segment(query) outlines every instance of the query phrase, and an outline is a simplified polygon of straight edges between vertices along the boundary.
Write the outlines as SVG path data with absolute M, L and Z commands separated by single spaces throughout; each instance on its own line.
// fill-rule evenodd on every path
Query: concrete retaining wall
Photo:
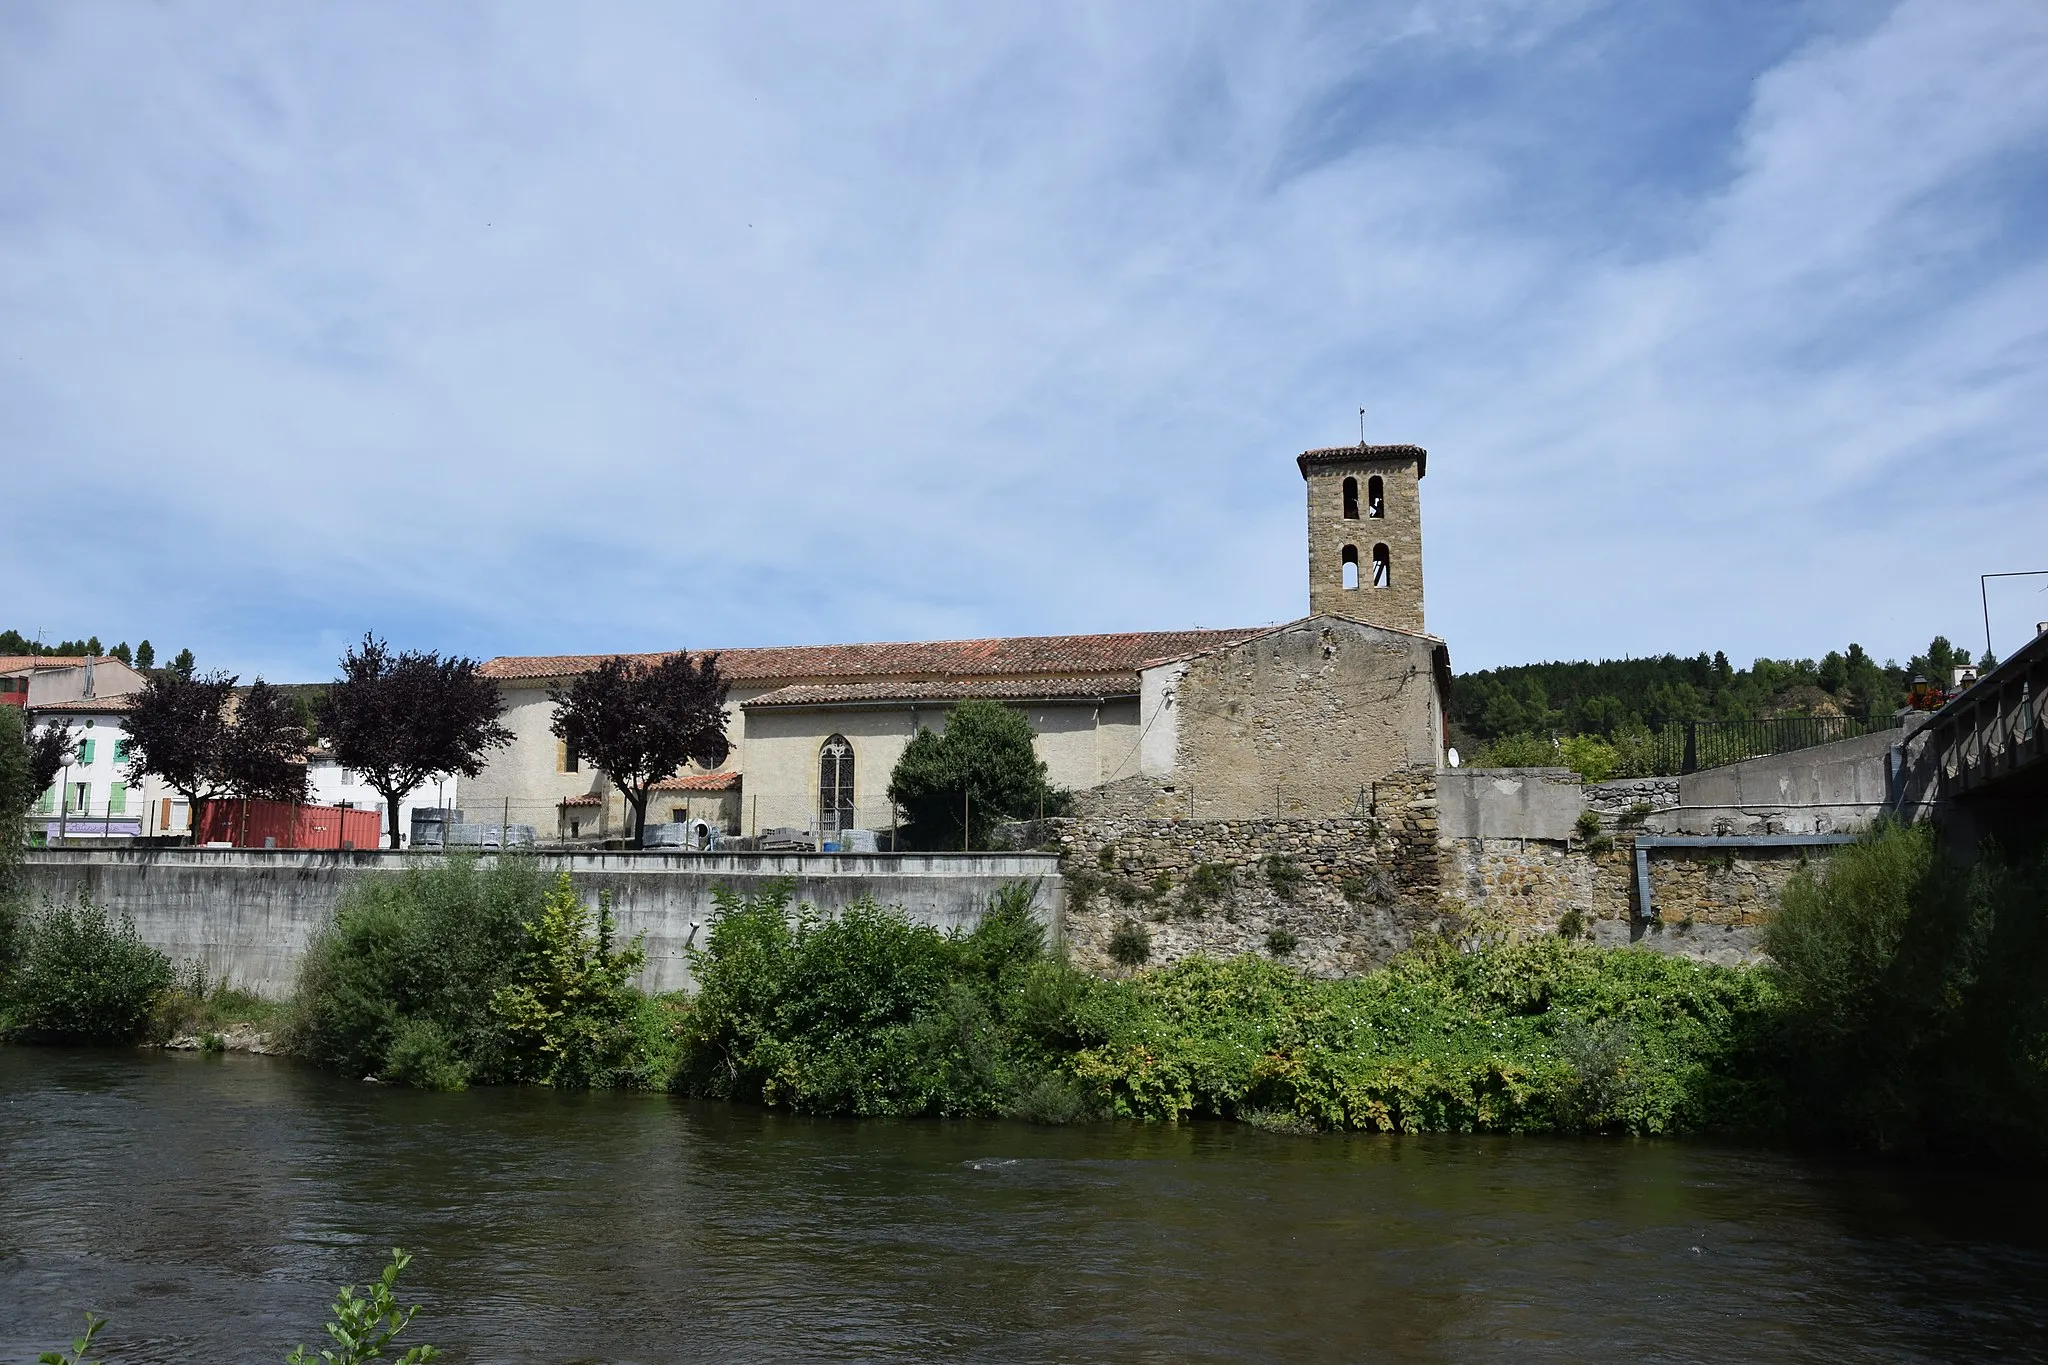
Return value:
M 1676 834 L 1823 834 L 1857 830 L 1868 824 L 1885 807 L 1888 791 L 1888 755 L 1905 738 L 1900 730 L 1886 731 L 1709 769 L 1680 778 L 1680 801 L 1674 820 L 1666 822 Z
M 1465 769 L 1446 770 L 1435 775 L 1442 835 L 1449 839 L 1538 839 L 1563 841 L 1573 836 L 1576 821 L 1586 806 L 1579 776 L 1565 768 L 1517 769 Z
M 197 960 L 209 975 L 271 997 L 291 992 L 299 959 L 352 883 L 361 878 L 394 876 L 421 859 L 407 854 L 247 850 L 36 850 L 26 856 L 31 885 L 37 892 L 68 898 L 81 887 L 114 913 L 131 915 L 143 939 L 178 960 Z M 1036 909 L 1049 928 L 1059 929 L 1060 889 L 1056 857 L 1036 854 L 946 855 L 714 855 L 642 853 L 539 857 L 548 874 L 565 869 L 587 903 L 609 890 L 621 938 L 646 933 L 642 987 L 661 992 L 690 985 L 685 947 L 701 940 L 714 909 L 713 892 L 722 887 L 747 895 L 778 878 L 792 881 L 796 899 L 833 914 L 864 896 L 903 908 L 913 920 L 945 929 L 972 927 L 996 889 L 1015 881 L 1036 882 Z

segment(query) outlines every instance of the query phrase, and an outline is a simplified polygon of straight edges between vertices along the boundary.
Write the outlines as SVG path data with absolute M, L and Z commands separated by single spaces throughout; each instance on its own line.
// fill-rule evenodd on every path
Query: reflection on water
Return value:
M 111 1315 L 110 1362 L 272 1359 L 314 1336 L 335 1283 L 368 1278 L 394 1243 L 418 1252 L 407 1280 L 426 1307 L 417 1329 L 457 1360 L 596 1361 L 791 1360 L 1756 1360 L 2048 1358 L 2048 1186 L 1958 1174 L 1824 1164 L 1785 1154 L 1672 1143 L 1589 1143 L 1481 1138 L 1288 1138 L 1222 1124 L 1048 1130 L 995 1122 L 836 1122 L 641 1095 L 567 1096 L 508 1090 L 441 1096 L 353 1084 L 265 1058 L 0 1049 L 0 1360 L 24 1360 L 74 1334 L 82 1308 Z

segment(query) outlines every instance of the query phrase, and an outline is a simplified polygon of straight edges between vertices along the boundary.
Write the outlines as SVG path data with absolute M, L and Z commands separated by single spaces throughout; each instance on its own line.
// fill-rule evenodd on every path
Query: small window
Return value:
M 72 785 L 69 807 L 71 810 L 82 814 L 88 811 L 91 803 L 91 785 L 87 783 L 76 783 Z
M 580 757 L 576 749 L 565 740 L 558 740 L 558 772 L 574 775 L 580 771 Z
M 1342 489 L 1343 499 L 1343 518 L 1356 520 L 1359 516 L 1358 481 L 1355 477 L 1346 477 L 1343 481 Z
M 1367 516 L 1371 518 L 1380 518 L 1385 515 L 1384 483 L 1380 476 L 1374 475 L 1369 480 L 1367 494 Z
M 1388 547 L 1384 544 L 1377 544 L 1373 550 L 1373 572 L 1372 585 L 1376 588 L 1387 588 L 1391 586 L 1390 557 Z
M 1346 590 L 1356 590 L 1359 586 L 1360 567 L 1357 546 L 1345 545 L 1342 551 L 1342 587 Z

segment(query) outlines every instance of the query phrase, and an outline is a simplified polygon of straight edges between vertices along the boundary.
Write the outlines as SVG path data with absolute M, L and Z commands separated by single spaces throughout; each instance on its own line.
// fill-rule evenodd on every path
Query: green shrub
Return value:
M 1276 927 L 1268 931 L 1265 942 L 1268 953 L 1275 958 L 1290 956 L 1299 945 L 1299 938 L 1295 933 L 1283 927 Z
M 1758 975 L 1639 950 L 1599 950 L 1550 939 L 1469 954 L 1440 951 L 1413 954 L 1362 978 L 1315 982 L 1276 962 L 1247 957 L 1224 962 L 1194 958 L 1113 986 L 1074 1017 L 1088 1030 L 1070 1068 L 1078 1081 L 1126 1117 L 1165 1121 L 1281 1110 L 1319 1127 L 1412 1131 L 1446 1130 L 1675 1132 L 1701 1128 L 1753 1126 L 1769 1114 L 1769 1091 L 1751 1079 L 1745 1047 L 1771 1000 Z
M 347 1075 L 383 1074 L 402 1061 L 418 1076 L 433 1040 L 406 1025 L 413 1019 L 430 1019 L 469 1080 L 508 1079 L 514 1068 L 502 1019 L 491 1006 L 495 993 L 510 982 L 527 946 L 524 922 L 537 912 L 545 891 L 535 863 L 521 857 L 499 857 L 486 866 L 470 856 L 412 863 L 396 878 L 365 879 L 347 892 L 330 926 L 315 940 L 303 961 L 288 1037 L 292 1052 Z M 392 1052 L 402 1033 L 411 1033 L 402 1058 Z
M 1352 905 L 1375 904 L 1390 904 L 1397 898 L 1398 890 L 1395 880 L 1384 868 L 1374 867 L 1365 874 L 1348 876 L 1340 881 L 1340 892 Z
M 523 924 L 527 941 L 513 980 L 494 991 L 491 1004 L 504 1026 L 515 1078 L 574 1088 L 616 1085 L 621 1072 L 633 1069 L 631 1058 L 639 1038 L 639 995 L 628 983 L 645 961 L 640 938 L 622 950 L 613 950 L 609 895 L 603 895 L 594 921 L 564 872 L 544 898 L 536 916 Z
M 1108 953 L 1112 960 L 1126 968 L 1136 968 L 1149 960 L 1152 948 L 1150 933 L 1142 924 L 1127 919 L 1112 933 L 1108 945 Z
M 1597 736 L 1580 734 L 1563 739 L 1558 743 L 1558 755 L 1563 764 L 1579 775 L 1585 782 L 1603 782 L 1614 776 L 1621 764 L 1621 756 L 1614 746 Z
M 458 1089 L 468 1084 L 529 1081 L 567 1087 L 666 1084 L 666 1074 L 652 1074 L 673 1050 L 671 1006 L 654 1006 L 626 983 L 641 962 L 638 946 L 612 947 L 608 905 L 591 917 L 562 876 L 549 883 L 530 859 L 505 855 L 486 867 L 469 857 L 411 865 L 399 877 L 365 881 L 350 890 L 329 929 L 316 940 L 305 959 L 286 1038 L 293 1053 L 348 1075 L 365 1074 L 430 1089 Z
M 1278 853 L 1267 856 L 1264 862 L 1265 875 L 1269 885 L 1281 898 L 1292 900 L 1307 876 L 1297 863 Z
M 1799 1095 L 1795 1125 L 1823 1137 L 1889 1148 L 1987 1149 L 2037 1158 L 2048 1146 L 2048 852 L 2018 864 L 1989 848 L 1968 865 L 1943 854 L 1931 827 L 1887 824 L 1841 850 L 1820 869 L 1796 872 L 1764 934 L 1771 977 L 1785 1001 L 1777 1052 L 1788 1092 Z
M 1483 749 L 1475 766 L 1490 768 L 1513 768 L 1562 766 L 1556 743 L 1550 739 L 1524 733 L 1505 736 L 1492 742 Z
M 127 916 L 116 922 L 82 890 L 72 903 L 48 901 L 20 922 L 18 957 L 0 1007 L 0 1032 L 20 1039 L 62 1042 L 125 1042 L 144 1035 L 159 997 L 171 987 L 175 973 L 169 958 L 141 940 Z
M 1226 863 L 1201 863 L 1194 868 L 1184 886 L 1182 895 L 1189 901 L 1201 903 L 1213 903 L 1227 897 L 1233 889 L 1232 868 Z
M 786 886 L 748 899 L 723 894 L 705 946 L 691 954 L 700 989 L 682 1020 L 676 1087 L 692 1095 L 757 1101 L 809 1112 L 864 1114 L 1003 1114 L 1049 1117 L 1084 1108 L 1057 1076 L 1060 1040 L 1072 1034 L 1068 1019 L 1089 988 L 1044 951 L 1042 928 L 1031 911 L 1033 888 L 1022 883 L 996 895 L 973 932 L 952 937 L 910 922 L 900 910 L 861 901 L 830 919 L 806 907 L 793 911 Z

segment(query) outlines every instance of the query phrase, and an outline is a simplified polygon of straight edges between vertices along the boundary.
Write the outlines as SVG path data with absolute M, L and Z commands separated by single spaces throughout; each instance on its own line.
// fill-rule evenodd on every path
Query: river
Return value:
M 113 1319 L 101 1338 L 108 1363 L 274 1360 L 315 1336 L 336 1283 L 369 1278 L 395 1243 L 418 1254 L 402 1287 L 425 1306 L 412 1335 L 446 1348 L 448 1361 L 1058 1360 L 1689 1361 L 2048 1359 L 2048 1187 L 2041 1182 L 1685 1142 L 1426 1137 L 1285 1137 L 1220 1123 L 1044 1129 L 999 1122 L 831 1122 L 648 1095 L 489 1090 L 442 1096 L 352 1083 L 274 1059 L 0 1047 L 0 1359 L 22 1362 L 72 1336 L 86 1307 Z

